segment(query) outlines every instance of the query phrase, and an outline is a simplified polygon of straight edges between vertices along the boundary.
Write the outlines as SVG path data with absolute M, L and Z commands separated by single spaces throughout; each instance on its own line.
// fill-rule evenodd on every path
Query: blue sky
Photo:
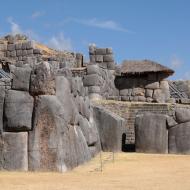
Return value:
M 97 0 L 95 1 L 85 0 L 7 0 L 1 1 L 0 16 L 0 35 L 4 35 L 8 33 L 16 33 L 18 32 L 25 33 L 32 38 L 55 48 L 62 49 L 67 49 L 84 53 L 88 59 L 88 44 L 94 43 L 99 47 L 112 47 L 114 51 L 117 63 L 121 63 L 125 59 L 151 59 L 169 67 L 173 68 L 176 72 L 172 79 L 190 79 L 190 0 Z

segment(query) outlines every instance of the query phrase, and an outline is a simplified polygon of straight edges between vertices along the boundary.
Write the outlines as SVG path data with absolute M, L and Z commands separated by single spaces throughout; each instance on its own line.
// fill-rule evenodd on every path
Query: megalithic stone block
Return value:
M 4 132 L 0 137 L 0 169 L 3 170 L 8 170 L 15 171 L 13 170 L 24 171 L 28 171 L 28 133 L 26 132 L 14 133 Z

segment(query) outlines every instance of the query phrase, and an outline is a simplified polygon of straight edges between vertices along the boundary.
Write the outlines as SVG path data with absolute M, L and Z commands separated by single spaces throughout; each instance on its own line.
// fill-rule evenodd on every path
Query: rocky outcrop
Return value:
M 168 151 L 168 136 L 166 123 L 166 119 L 167 119 L 166 115 L 156 114 L 148 113 L 144 113 L 146 114 L 139 115 L 136 117 L 135 126 L 135 134 L 136 144 L 135 142 L 137 152 L 156 153 L 167 153 Z
M 113 114 L 113 113 L 108 111 L 102 107 L 97 106 L 93 106 L 94 114 L 95 121 L 97 125 L 100 137 L 101 144 L 103 152 L 104 151 L 121 151 L 122 149 L 122 136 L 124 132 L 125 120 L 117 115 Z

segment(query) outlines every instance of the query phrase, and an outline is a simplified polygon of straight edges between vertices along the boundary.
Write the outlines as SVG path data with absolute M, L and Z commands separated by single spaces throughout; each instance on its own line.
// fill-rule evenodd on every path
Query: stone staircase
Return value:
M 181 89 L 180 90 L 178 86 L 177 88 L 177 86 L 174 82 L 170 81 L 169 80 L 169 85 L 171 97 L 179 100 L 180 99 L 184 99 L 182 98 L 188 99 L 188 97 L 186 93 Z

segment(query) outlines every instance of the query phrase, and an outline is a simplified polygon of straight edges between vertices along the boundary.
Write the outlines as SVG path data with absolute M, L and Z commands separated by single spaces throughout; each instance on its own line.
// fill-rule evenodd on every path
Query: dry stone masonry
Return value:
M 40 171 L 57 171 L 64 172 L 88 161 L 100 151 L 121 151 L 127 145 L 135 145 L 137 152 L 171 153 L 190 154 L 190 121 L 189 91 L 188 82 L 176 82 L 175 88 L 165 79 L 175 72 L 155 62 L 147 60 L 139 61 L 124 61 L 121 65 L 115 62 L 112 48 L 99 48 L 94 45 L 89 47 L 90 62 L 86 63 L 82 54 L 64 51 L 53 50 L 40 43 L 30 40 L 24 35 L 14 35 L 10 35 L 0 38 L 0 170 Z M 186 99 L 180 99 L 176 96 L 171 95 L 176 93 L 181 94 L 186 93 Z

